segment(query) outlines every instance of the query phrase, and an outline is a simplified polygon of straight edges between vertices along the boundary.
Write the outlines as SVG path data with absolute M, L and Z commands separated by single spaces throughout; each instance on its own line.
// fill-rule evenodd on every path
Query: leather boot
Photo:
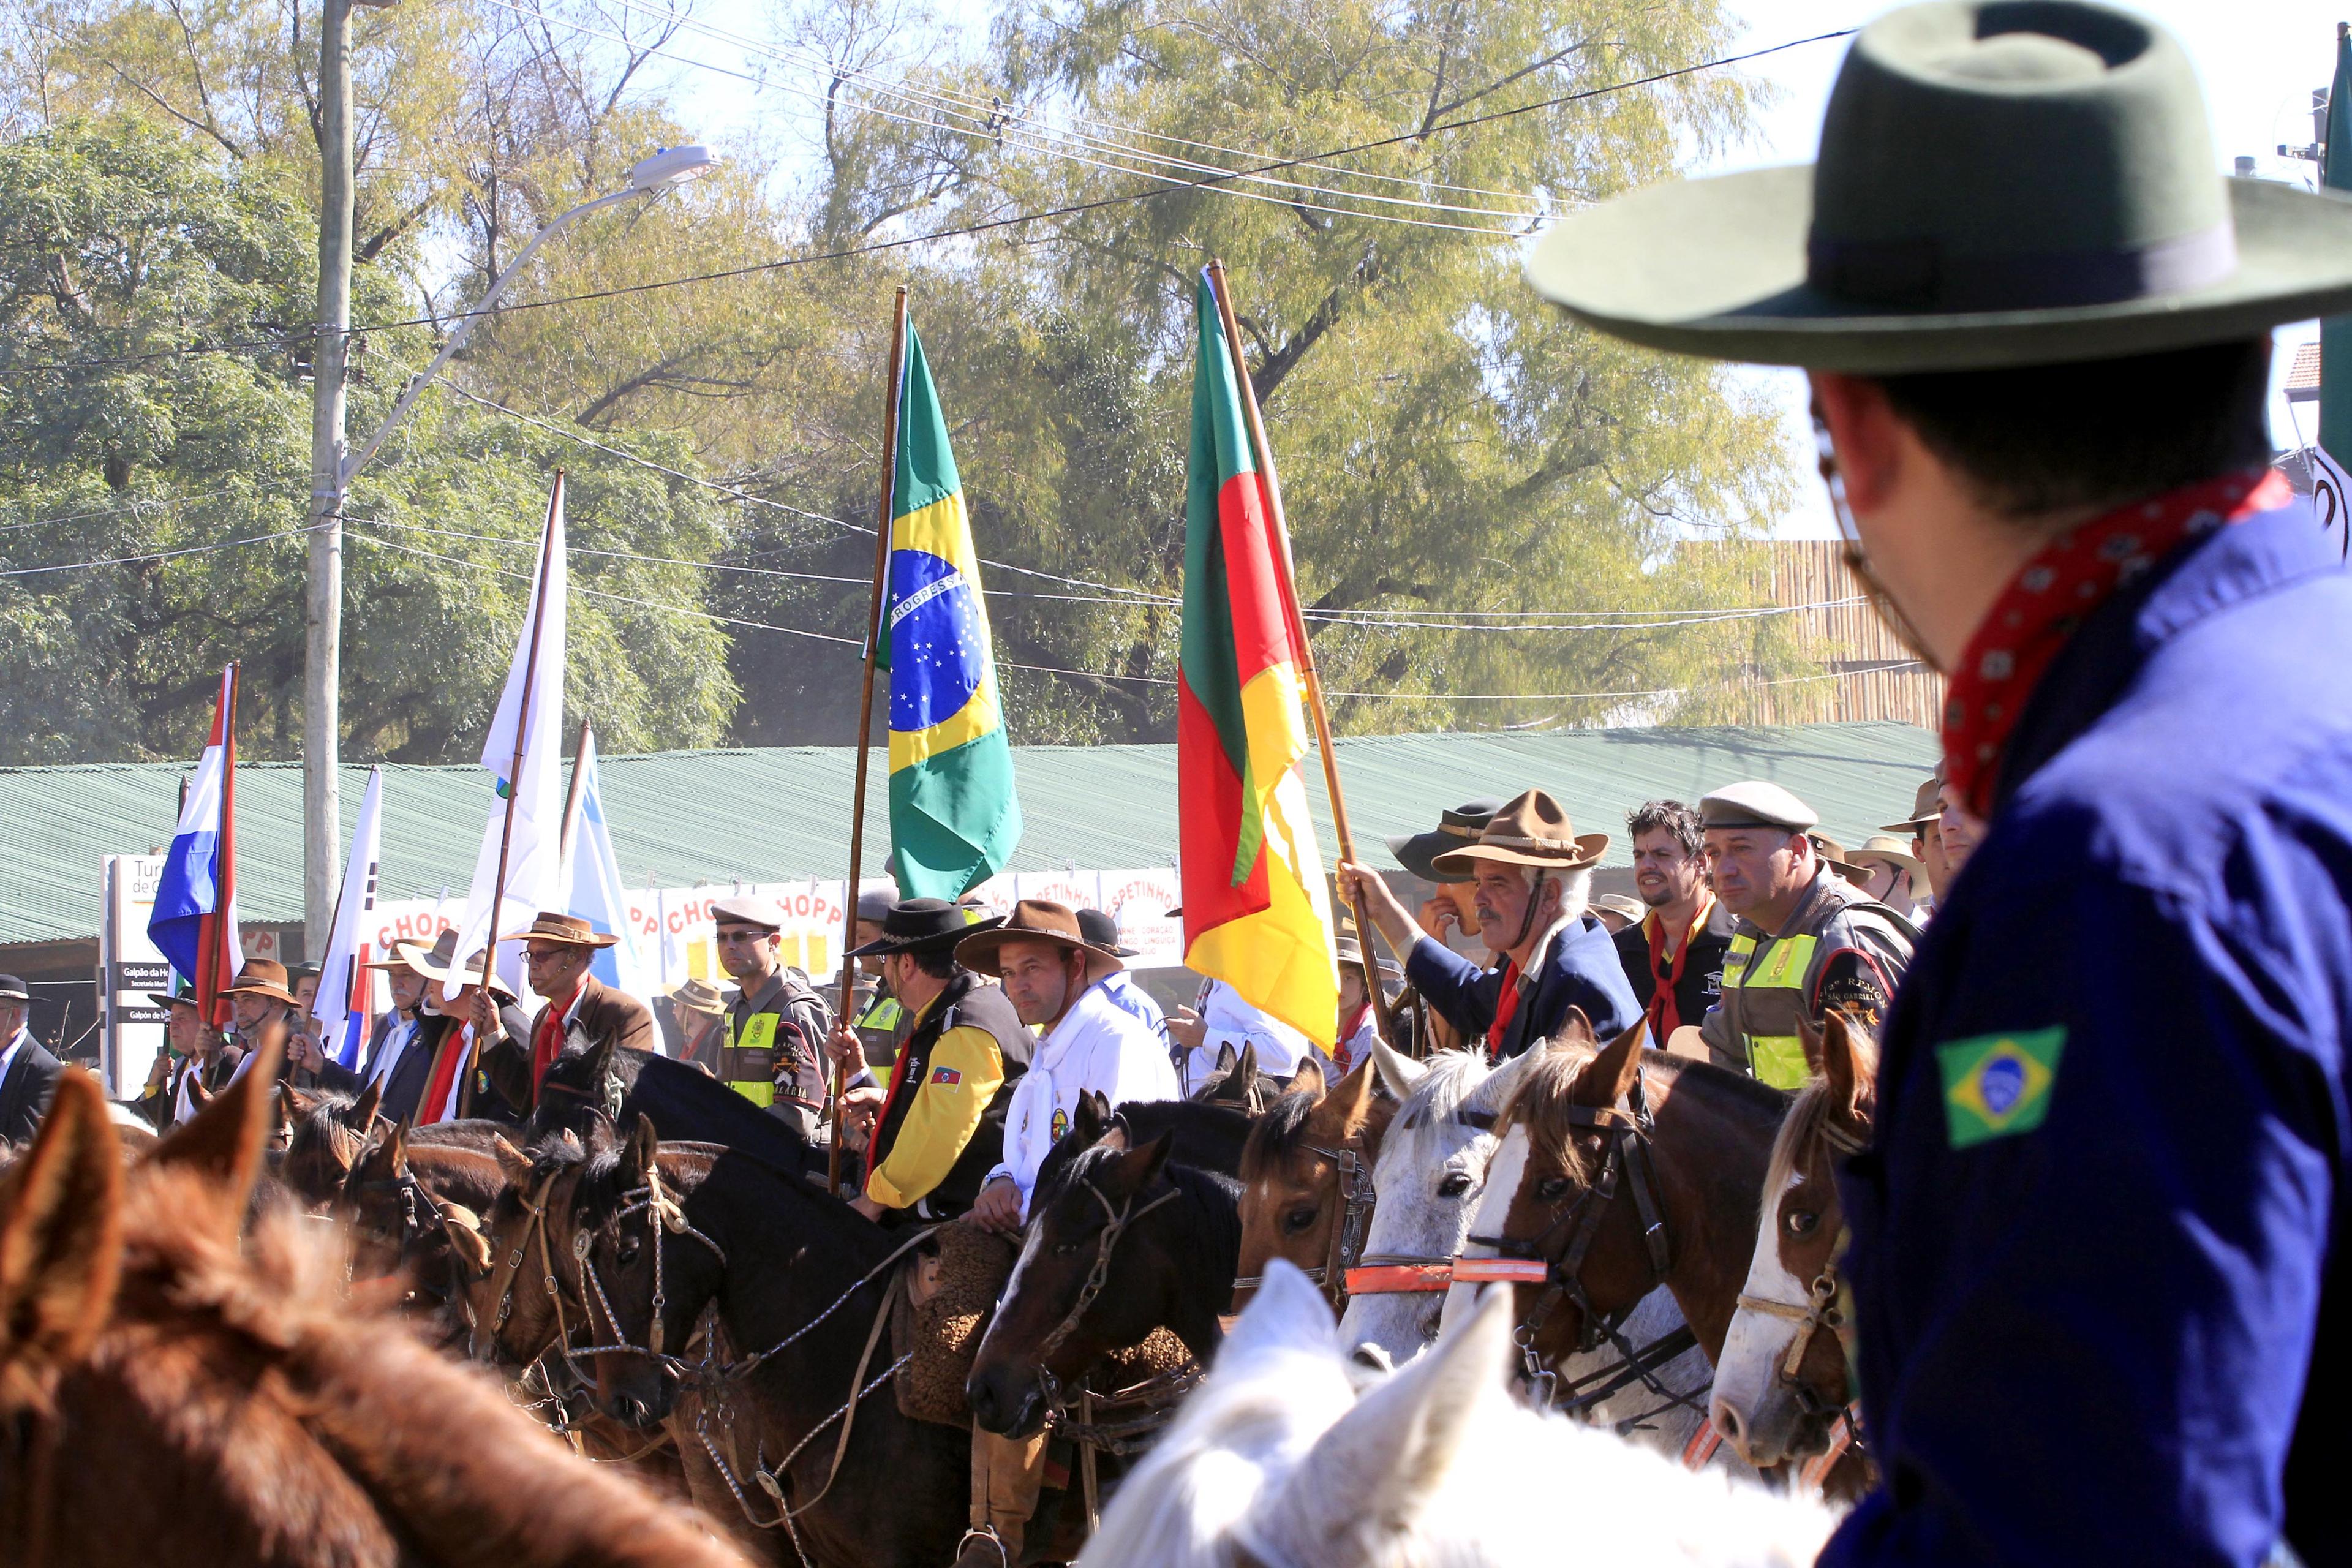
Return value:
M 960 1543 L 954 1568 L 1018 1568 L 1029 1522 L 1042 1492 L 1046 1463 L 1046 1432 L 1042 1429 L 1032 1437 L 1014 1439 L 975 1427 L 972 1431 L 970 1527 Z

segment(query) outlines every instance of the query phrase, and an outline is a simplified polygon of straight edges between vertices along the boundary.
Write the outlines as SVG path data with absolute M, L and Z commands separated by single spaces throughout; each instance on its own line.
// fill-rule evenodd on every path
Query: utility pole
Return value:
M 311 489 L 309 509 L 303 723 L 305 955 L 323 951 L 337 881 L 340 648 L 342 556 L 341 495 L 354 198 L 349 30 L 352 0 L 323 0 L 320 30 L 320 198 L 314 384 Z

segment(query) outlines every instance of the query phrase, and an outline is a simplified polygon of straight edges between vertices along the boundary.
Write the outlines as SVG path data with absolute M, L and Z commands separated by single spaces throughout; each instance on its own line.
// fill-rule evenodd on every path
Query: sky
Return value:
M 2238 154 L 2252 154 L 2258 176 L 2310 183 L 2315 165 L 2277 156 L 2276 146 L 2311 142 L 2310 94 L 2332 76 L 2336 15 L 2352 13 L 2350 0 L 2142 0 L 2134 7 L 2168 27 L 2182 42 L 2201 79 L 2213 128 L 2215 168 L 2227 174 Z M 756 91 L 740 74 L 749 63 L 743 49 L 687 34 L 672 44 L 673 53 L 698 58 L 720 69 L 675 67 L 682 103 L 698 107 L 704 122 L 692 129 L 716 145 L 750 136 L 787 155 L 805 147 L 813 112 L 806 98 L 778 83 Z M 1744 142 L 1691 167 L 1696 175 L 1811 161 L 1824 104 L 1848 42 L 1841 38 L 1790 49 L 1742 68 L 1771 89 L 1773 100 Z M 1738 53 L 1858 25 L 1889 8 L 1882 0 L 1728 0 L 1740 31 L 1727 53 Z M 1737 385 L 1777 408 L 1800 475 L 1812 470 L 1812 445 L 1802 376 L 1793 370 L 1747 369 L 1737 373 Z M 771 0 L 707 0 L 694 9 L 698 19 L 750 38 L 769 37 Z M 940 28 L 966 46 L 984 37 L 990 0 L 931 0 Z M 1834 531 L 1819 486 L 1800 484 L 1795 506 L 1777 529 L 1785 537 L 1831 537 Z M 2273 393 L 2273 434 L 2282 447 L 2304 445 L 2315 416 L 2310 405 L 2293 410 Z M 2315 321 L 2281 328 L 2273 376 L 2283 379 L 2295 345 L 2316 338 Z M 633 8 L 657 9 L 661 1 L 628 0 Z

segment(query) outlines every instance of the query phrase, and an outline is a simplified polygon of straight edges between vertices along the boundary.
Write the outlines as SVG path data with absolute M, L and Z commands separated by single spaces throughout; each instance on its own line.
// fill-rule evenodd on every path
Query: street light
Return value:
M 319 348 L 314 401 L 313 458 L 304 694 L 304 877 L 307 952 L 322 938 L 335 885 L 340 822 L 338 795 L 341 511 L 351 483 L 545 241 L 575 220 L 604 207 L 659 194 L 708 170 L 715 162 L 708 148 L 696 144 L 659 150 L 630 169 L 628 188 L 578 205 L 541 227 L 472 309 L 460 317 L 427 368 L 410 381 L 383 421 L 359 449 L 347 455 L 342 435 L 344 363 L 348 344 L 351 230 L 351 142 L 348 113 L 348 0 L 329 0 L 321 42 L 325 162 L 322 186 Z
M 572 222 L 599 209 L 635 198 L 656 195 L 707 171 L 716 163 L 706 146 L 692 144 L 661 150 L 630 168 L 628 187 L 575 206 L 543 226 L 493 282 L 482 299 L 457 322 L 437 355 L 409 383 L 387 416 L 367 441 L 341 464 L 335 501 L 337 513 L 352 478 L 371 459 L 449 359 L 465 344 L 476 324 L 492 310 L 509 285 L 547 240 Z

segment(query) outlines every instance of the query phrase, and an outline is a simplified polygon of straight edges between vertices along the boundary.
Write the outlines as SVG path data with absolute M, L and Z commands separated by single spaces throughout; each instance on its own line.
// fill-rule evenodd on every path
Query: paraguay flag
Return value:
M 889 795 L 891 834 L 899 887 L 904 897 L 958 898 L 1004 868 L 1020 838 L 1022 821 L 997 689 L 988 625 L 963 498 L 944 419 L 919 340 L 910 322 L 906 330 L 886 589 L 874 637 L 876 666 L 890 672 Z
M 164 858 L 148 930 L 151 940 L 177 973 L 192 981 L 201 1014 L 217 1026 L 230 1022 L 231 1003 L 218 994 L 234 981 L 240 955 L 234 896 L 234 734 L 236 665 L 224 670 L 210 735 L 184 802 L 173 838 Z
M 1298 642 L 1288 543 L 1269 503 L 1268 475 L 1261 472 L 1213 288 L 1204 272 L 1196 299 L 1198 338 L 1189 463 L 1178 716 L 1180 834 L 1187 966 L 1231 984 L 1243 998 L 1328 1049 L 1336 1037 L 1338 974 L 1322 863 L 1297 763 L 1309 743 L 1302 698 L 1306 657 Z

